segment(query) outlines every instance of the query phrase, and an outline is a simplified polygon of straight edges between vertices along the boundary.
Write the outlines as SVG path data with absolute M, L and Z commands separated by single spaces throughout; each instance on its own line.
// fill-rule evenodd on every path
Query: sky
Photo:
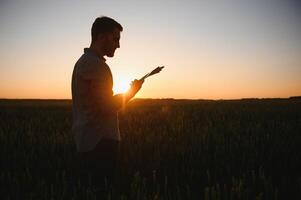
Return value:
M 84 48 L 89 47 L 91 39 L 90 32 L 93 21 L 100 16 L 108 16 L 113 18 L 123 26 L 120 43 L 121 49 L 117 49 L 113 58 L 107 58 L 107 63 L 111 69 L 114 81 L 114 92 L 119 93 L 126 89 L 132 80 L 139 78 L 158 66 L 166 66 L 162 72 L 147 79 L 136 97 L 141 98 L 215 99 L 264 98 L 282 98 L 301 95 L 301 4 L 296 0 L 248 0 L 185 0 L 159 0 L 147 1 L 139 0 L 105 1 L 99 0 L 81 1 L 77 0 L 69 1 L 34 1 L 0 0 L 0 98 L 10 98 L 71 99 L 71 78 L 74 65 L 83 52 Z

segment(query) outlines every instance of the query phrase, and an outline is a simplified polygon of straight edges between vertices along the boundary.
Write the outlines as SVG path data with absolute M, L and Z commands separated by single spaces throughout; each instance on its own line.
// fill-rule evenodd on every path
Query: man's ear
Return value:
M 106 39 L 107 35 L 104 33 L 99 33 L 97 37 L 97 40 L 102 41 L 104 41 Z

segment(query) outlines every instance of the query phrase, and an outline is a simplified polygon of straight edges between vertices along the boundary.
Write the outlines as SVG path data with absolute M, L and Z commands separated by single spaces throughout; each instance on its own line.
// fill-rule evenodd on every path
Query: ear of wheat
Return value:
M 140 79 L 139 78 L 140 81 L 146 79 L 148 77 L 158 73 L 165 67 L 163 66 L 159 66 L 152 71 L 144 76 Z

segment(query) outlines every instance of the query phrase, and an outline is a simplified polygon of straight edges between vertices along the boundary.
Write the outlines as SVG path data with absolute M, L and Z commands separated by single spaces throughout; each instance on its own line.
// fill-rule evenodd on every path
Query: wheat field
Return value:
M 270 99 L 226 100 L 213 101 L 209 100 L 178 100 L 168 99 L 162 100 L 138 99 L 132 101 L 119 115 L 121 138 L 120 183 L 124 192 L 117 192 L 114 187 L 107 187 L 107 199 L 208 199 L 301 199 L 301 101 L 292 99 Z M 0 103 L 0 113 L 1 199 L 95 199 L 94 187 L 89 180 L 84 177 L 80 176 L 78 158 L 71 130 L 72 122 L 72 108 L 70 100 L 8 100 L 2 99 Z

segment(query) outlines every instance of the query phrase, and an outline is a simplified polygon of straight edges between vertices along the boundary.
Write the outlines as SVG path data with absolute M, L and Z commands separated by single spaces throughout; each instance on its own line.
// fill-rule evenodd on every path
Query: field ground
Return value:
M 121 182 L 124 192 L 118 194 L 114 188 L 107 187 L 107 199 L 273 199 L 301 199 L 301 99 L 259 99 L 218 101 L 202 100 L 170 100 L 133 100 L 125 110 L 120 113 L 120 128 L 122 137 L 121 150 Z M 78 158 L 71 130 L 72 120 L 71 100 L 0 100 L 0 163 L 1 199 L 95 199 L 95 189 L 91 182 L 79 176 Z

